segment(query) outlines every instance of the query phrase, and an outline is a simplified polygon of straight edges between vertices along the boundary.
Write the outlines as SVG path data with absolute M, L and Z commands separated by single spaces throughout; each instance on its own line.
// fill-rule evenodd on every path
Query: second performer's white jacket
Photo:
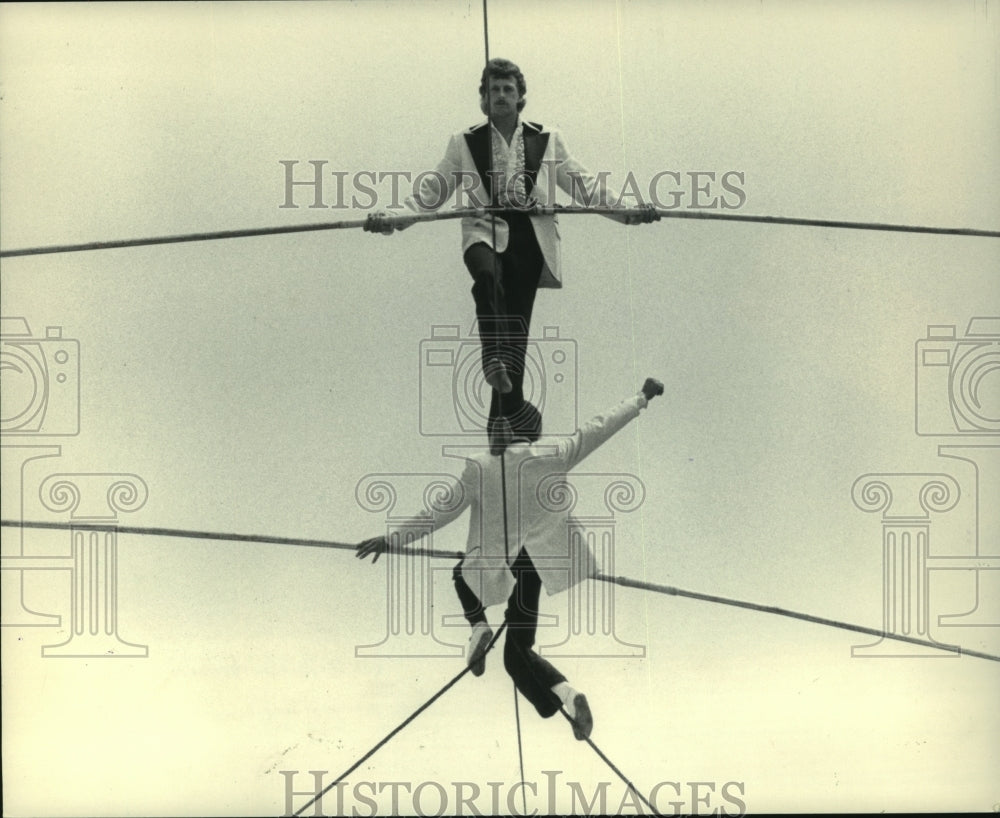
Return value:
M 463 578 L 486 607 L 506 601 L 515 583 L 509 568 L 522 546 L 530 556 L 549 596 L 593 574 L 595 562 L 589 547 L 573 552 L 569 535 L 569 513 L 565 509 L 567 473 L 632 420 L 648 403 L 641 393 L 588 421 L 570 436 L 542 438 L 534 444 L 515 443 L 500 457 L 486 452 L 468 457 L 461 479 L 452 486 L 454 500 L 444 511 L 433 509 L 422 514 L 431 519 L 434 531 L 454 521 L 469 507 L 470 517 L 466 553 L 462 566 Z M 501 486 L 506 485 L 506 509 Z M 504 523 L 506 510 L 506 538 Z

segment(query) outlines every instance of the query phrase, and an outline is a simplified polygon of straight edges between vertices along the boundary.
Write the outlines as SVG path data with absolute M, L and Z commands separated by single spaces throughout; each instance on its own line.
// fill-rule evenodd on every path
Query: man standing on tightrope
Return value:
M 649 377 L 638 393 L 584 424 L 572 436 L 541 438 L 542 424 L 538 410 L 527 401 L 516 415 L 518 423 L 497 424 L 491 435 L 491 450 L 468 458 L 461 478 L 447 494 L 458 501 L 422 512 L 432 531 L 451 523 L 469 507 L 470 518 L 466 552 L 453 574 L 455 588 L 472 629 L 466 661 L 475 676 L 484 674 L 486 652 L 493 638 L 485 608 L 507 601 L 504 664 L 518 691 L 528 699 L 544 719 L 565 708 L 577 740 L 589 738 L 594 722 L 586 696 L 572 687 L 563 674 L 534 651 L 541 587 L 551 596 L 594 574 L 597 566 L 588 545 L 581 549 L 577 538 L 570 538 L 570 517 L 555 499 L 565 491 L 568 472 L 636 417 L 654 396 L 663 394 L 663 384 Z M 389 548 L 385 535 L 359 542 L 356 553 L 358 558 L 374 555 L 373 563 Z M 503 427 L 511 429 L 511 437 L 499 440 Z
M 555 205 L 555 184 L 581 205 L 617 205 L 618 195 L 571 156 L 559 131 L 520 119 L 525 104 L 526 82 L 518 66 L 505 59 L 491 59 L 484 69 L 479 88 L 481 110 L 489 117 L 487 122 L 453 135 L 435 173 L 423 174 L 419 188 L 406 201 L 407 208 L 417 213 L 438 210 L 459 190 L 459 196 L 467 195 L 470 206 L 482 207 L 489 203 L 504 210 L 494 219 L 488 214 L 465 216 L 462 221 L 462 244 L 465 264 L 470 274 L 480 336 L 484 377 L 492 391 L 488 431 L 500 415 L 514 423 L 523 401 L 524 362 L 536 289 L 562 287 L 557 216 L 530 213 L 531 205 Z M 627 225 L 654 222 L 661 217 L 651 205 L 638 210 L 604 215 Z M 387 235 L 410 224 L 402 217 L 391 223 L 382 212 L 369 216 L 364 230 Z

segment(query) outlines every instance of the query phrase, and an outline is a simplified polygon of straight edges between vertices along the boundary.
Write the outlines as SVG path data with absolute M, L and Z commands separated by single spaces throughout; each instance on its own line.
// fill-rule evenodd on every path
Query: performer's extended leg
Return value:
M 507 631 L 504 652 L 505 667 L 520 692 L 533 704 L 540 716 L 547 719 L 559 710 L 561 701 L 551 688 L 567 680 L 553 665 L 538 655 L 533 649 L 536 634 L 541 581 L 527 552 L 522 549 L 511 567 L 516 583 L 509 599 L 506 613 Z
M 480 600 L 464 580 L 462 573 L 463 557 L 456 565 L 453 572 L 453 581 L 456 592 L 462 605 L 464 616 L 472 627 L 479 622 L 487 622 L 484 608 Z
M 494 390 L 489 416 L 491 420 L 499 415 L 510 416 L 522 403 L 526 351 L 533 306 L 544 261 L 528 216 L 524 214 L 511 214 L 507 219 L 510 228 L 507 249 L 498 255 L 485 243 L 473 244 L 465 253 L 464 259 L 473 281 L 472 293 L 476 304 L 477 319 L 481 341 L 484 373 L 496 358 L 504 363 L 510 382 L 511 390 L 503 395 Z
M 494 390 L 494 402 L 499 392 L 509 392 L 512 385 L 505 369 L 499 376 L 495 372 L 501 362 L 505 367 L 506 341 L 509 334 L 506 317 L 503 260 L 486 243 L 477 243 L 467 249 L 463 258 L 473 279 L 472 294 L 476 305 L 477 326 L 480 337 L 483 373 Z

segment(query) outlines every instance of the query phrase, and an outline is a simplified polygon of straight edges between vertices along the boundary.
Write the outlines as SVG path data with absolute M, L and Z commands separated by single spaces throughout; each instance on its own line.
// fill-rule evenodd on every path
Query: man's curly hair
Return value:
M 502 79 L 514 78 L 520 98 L 517 104 L 517 109 L 519 113 L 525 106 L 526 83 L 523 74 L 517 65 L 510 61 L 502 58 L 493 58 L 488 62 L 483 71 L 479 88 L 479 93 L 481 98 L 486 96 L 489 80 L 493 78 Z

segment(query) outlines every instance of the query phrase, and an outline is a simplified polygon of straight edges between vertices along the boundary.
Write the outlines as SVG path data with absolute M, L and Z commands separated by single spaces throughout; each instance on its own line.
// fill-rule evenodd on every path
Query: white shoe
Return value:
M 574 713 L 571 715 L 574 737 L 578 740 L 584 740 L 590 737 L 593 727 L 593 718 L 586 697 L 582 694 L 576 694 L 573 699 L 573 709 Z
M 585 740 L 589 737 L 593 728 L 593 718 L 586 697 L 570 686 L 564 681 L 551 688 L 561 701 L 565 712 L 572 724 L 574 735 L 577 740 Z
M 493 632 L 487 623 L 478 622 L 473 628 L 469 641 L 469 646 L 467 654 L 467 664 L 474 676 L 482 676 L 485 671 L 485 661 L 487 649 L 493 637 Z

